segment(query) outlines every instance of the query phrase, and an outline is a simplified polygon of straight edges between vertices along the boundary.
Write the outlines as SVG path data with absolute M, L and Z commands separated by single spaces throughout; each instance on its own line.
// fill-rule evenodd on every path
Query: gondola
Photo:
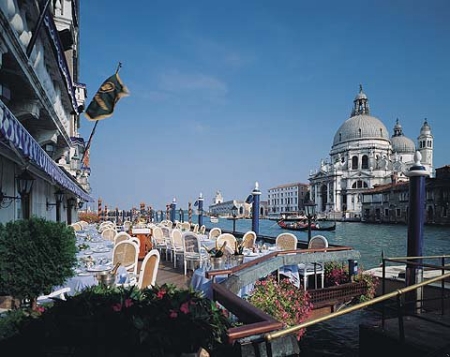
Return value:
M 287 222 L 283 220 L 281 220 L 277 222 L 280 228 L 288 230 L 299 231 L 303 231 L 308 230 L 308 223 L 302 222 L 303 221 L 291 222 Z M 315 222 L 311 222 L 311 230 L 314 231 L 334 231 L 336 228 L 336 224 L 334 221 L 333 225 L 324 225 L 323 223 Z

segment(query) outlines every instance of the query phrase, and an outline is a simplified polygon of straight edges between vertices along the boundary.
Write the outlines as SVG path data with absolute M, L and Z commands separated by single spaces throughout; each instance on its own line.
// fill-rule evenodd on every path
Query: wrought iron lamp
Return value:
M 231 209 L 233 220 L 233 234 L 235 234 L 236 221 L 237 217 L 238 207 L 237 208 L 234 204 L 233 207 Z
M 9 196 L 4 194 L 1 187 L 0 188 L 0 208 L 5 208 L 9 207 L 14 200 L 17 200 L 21 198 L 18 196 Z
M 50 203 L 47 197 L 46 203 L 46 207 L 47 211 L 51 210 L 52 207 L 55 206 L 59 205 L 63 200 L 64 199 L 64 195 L 65 193 L 59 189 L 54 193 L 56 200 L 56 202 L 54 203 Z
M 24 219 L 29 219 L 30 215 L 30 207 L 29 196 L 31 192 L 35 178 L 25 169 L 21 174 L 16 177 L 18 191 L 20 195 L 22 202 L 21 201 L 22 206 L 23 216 Z
M 315 216 L 316 210 L 316 204 L 310 200 L 304 204 L 305 208 L 306 215 L 308 220 L 308 245 L 311 238 L 311 221 L 314 216 Z

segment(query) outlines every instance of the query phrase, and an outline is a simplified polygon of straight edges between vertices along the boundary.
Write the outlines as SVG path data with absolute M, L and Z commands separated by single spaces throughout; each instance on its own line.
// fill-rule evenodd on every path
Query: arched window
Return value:
M 368 166 L 369 159 L 368 161 L 368 156 L 366 155 L 365 154 L 362 158 L 362 169 L 366 169 L 370 168 Z
M 358 158 L 357 156 L 353 156 L 352 159 L 352 169 L 358 169 Z

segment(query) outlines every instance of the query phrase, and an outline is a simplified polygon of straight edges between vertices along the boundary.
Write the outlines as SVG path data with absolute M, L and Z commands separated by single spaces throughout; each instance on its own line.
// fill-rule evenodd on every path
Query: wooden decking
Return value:
M 172 284 L 180 288 L 187 288 L 189 285 L 191 279 L 192 271 L 188 271 L 188 275 L 185 277 L 182 267 L 173 268 L 173 262 L 161 259 L 156 281 L 157 285 L 162 285 L 166 283 L 168 284 Z

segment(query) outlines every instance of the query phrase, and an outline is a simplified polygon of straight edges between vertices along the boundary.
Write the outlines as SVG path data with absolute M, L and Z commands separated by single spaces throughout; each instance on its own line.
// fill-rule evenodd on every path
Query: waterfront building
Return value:
M 380 185 L 362 192 L 362 221 L 374 223 L 408 223 L 409 195 L 409 182 L 398 182 L 394 181 L 388 184 Z M 434 178 L 430 177 L 426 178 L 425 190 L 426 192 L 425 213 L 425 223 L 430 224 L 450 225 L 450 165 L 436 169 L 436 174 Z
M 309 189 L 309 184 L 301 183 L 293 183 L 291 184 L 285 184 L 270 188 L 268 190 L 267 210 L 268 218 L 278 219 L 284 215 L 285 216 L 299 215 L 304 209 L 304 205 Z
M 209 206 L 208 210 L 210 215 L 221 217 L 232 217 L 233 213 L 231 212 L 234 205 L 237 209 L 237 218 L 249 218 L 251 215 L 251 209 L 252 205 L 245 202 L 241 200 L 232 200 L 224 201 L 223 197 L 220 191 L 217 191 L 213 199 L 213 204 Z
M 61 0 L 49 2 L 34 2 L 13 0 L 2 0 L 0 4 L 0 196 L 0 223 L 33 216 L 69 223 L 76 220 L 77 209 L 85 202 L 92 201 L 88 179 L 90 172 L 88 156 L 84 155 L 85 143 L 78 133 L 81 125 L 80 114 L 84 109 L 87 88 L 79 82 L 79 2 L 74 0 Z M 42 11 L 43 3 L 49 6 Z
M 312 200 L 317 204 L 317 211 L 348 219 L 359 219 L 361 215 L 362 204 L 361 200 L 362 194 L 378 185 L 384 185 L 408 181 L 408 177 L 405 174 L 413 163 L 413 156 L 417 149 L 422 155 L 422 164 L 428 172 L 430 177 L 434 177 L 433 158 L 433 136 L 426 118 L 419 132 L 417 148 L 412 139 L 405 136 L 399 120 L 397 119 L 393 129 L 393 135 L 389 138 L 389 133 L 382 121 L 370 114 L 369 100 L 361 85 L 359 92 L 355 98 L 350 117 L 338 129 L 334 137 L 328 160 L 322 160 L 320 167 L 310 174 L 309 181 Z

